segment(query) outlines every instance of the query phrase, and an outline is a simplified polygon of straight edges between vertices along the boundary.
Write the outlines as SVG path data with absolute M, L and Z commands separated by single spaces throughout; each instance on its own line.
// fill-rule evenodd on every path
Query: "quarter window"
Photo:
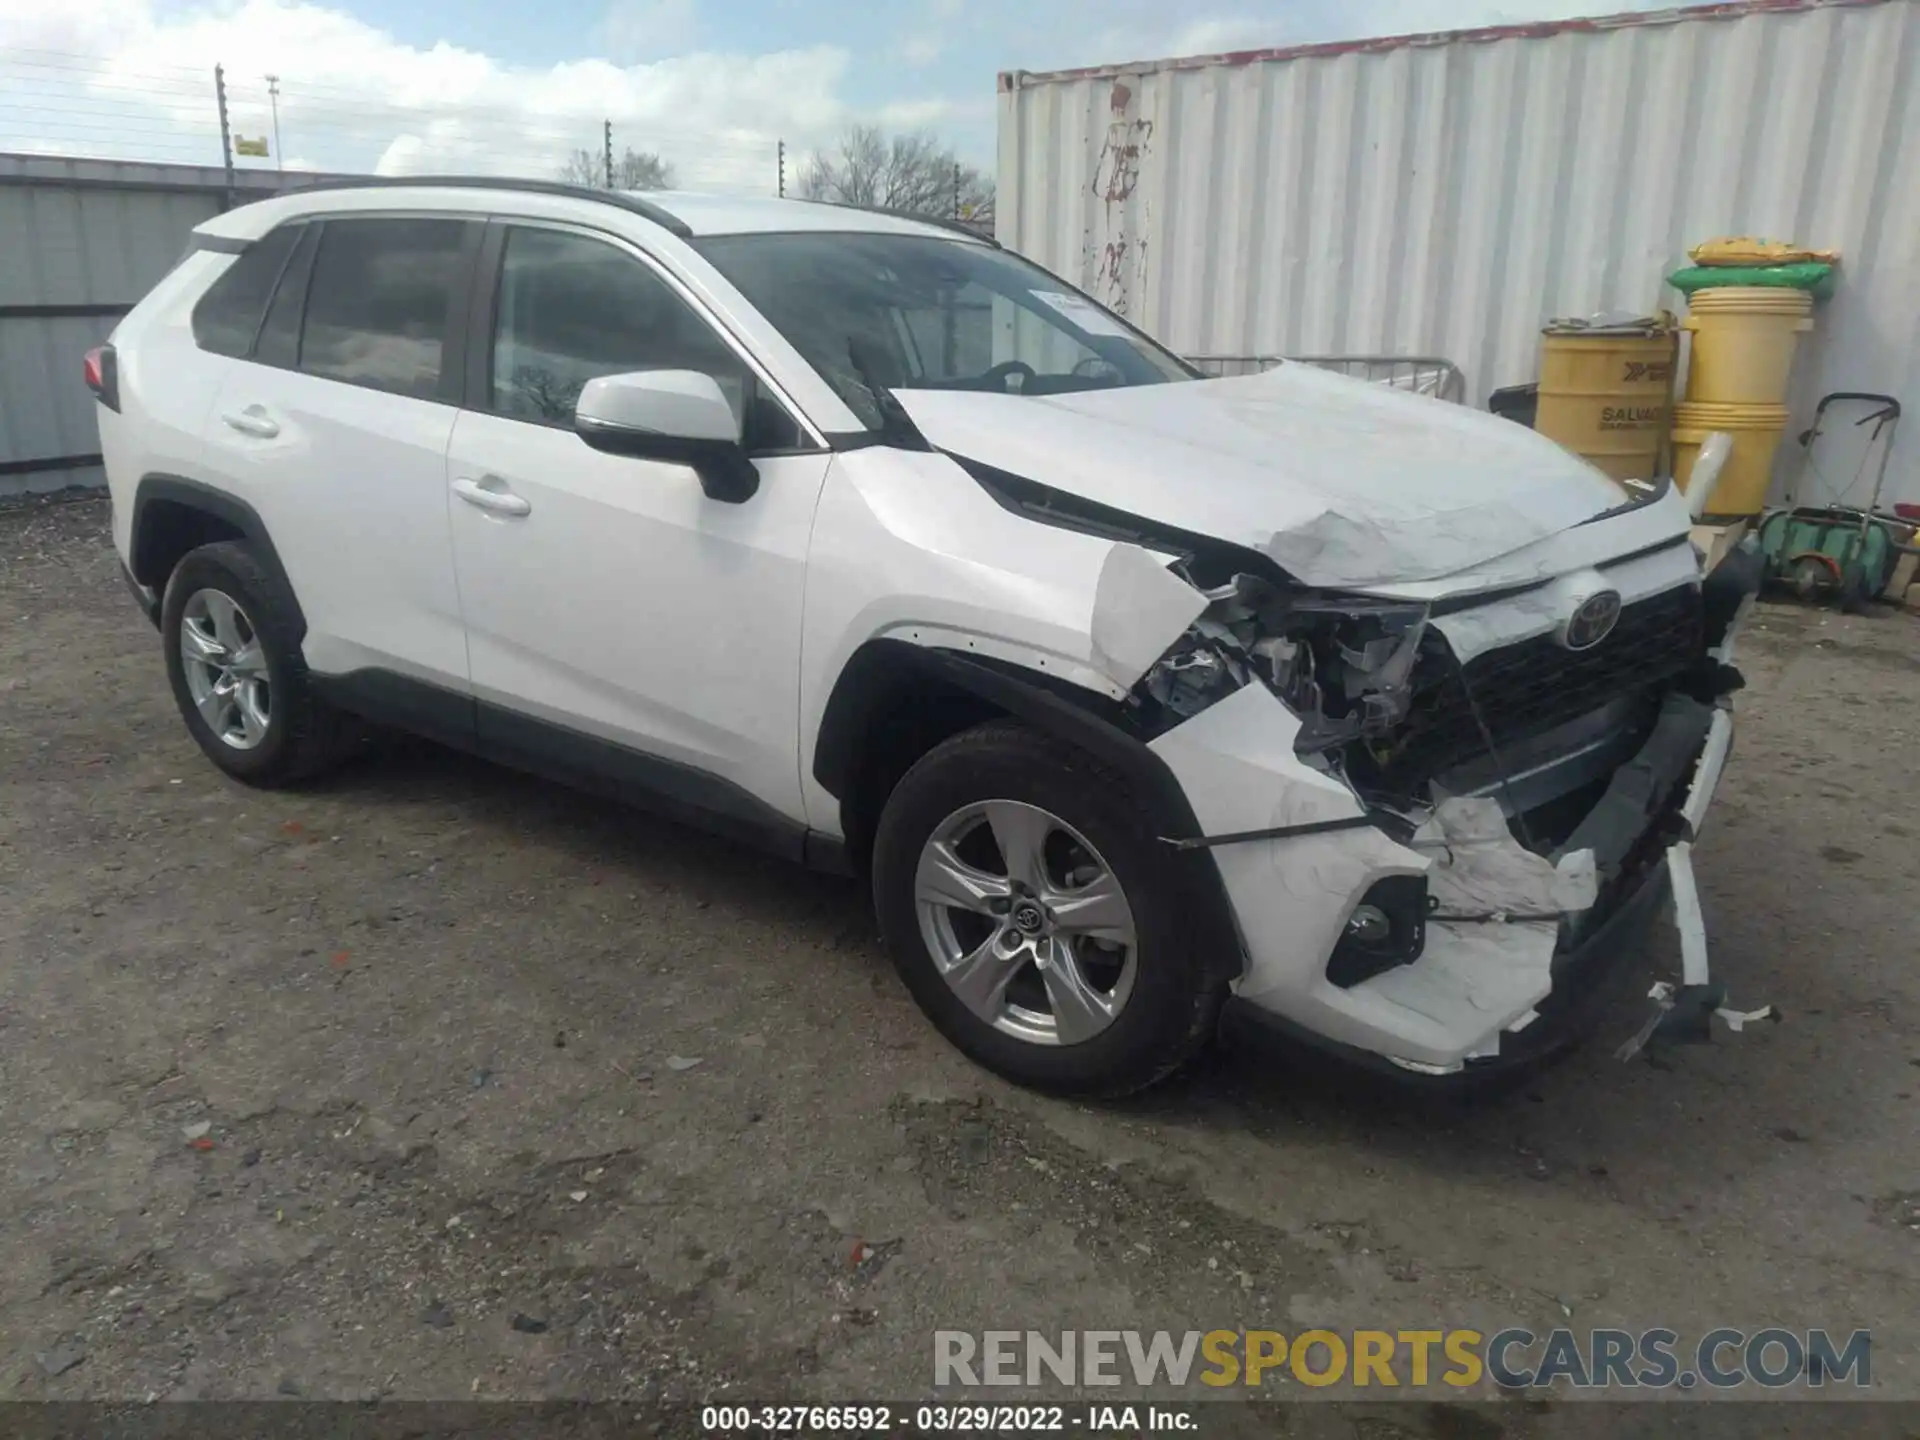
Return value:
M 452 219 L 380 218 L 327 221 L 315 257 L 299 354 L 299 367 L 308 373 L 424 399 L 442 398 L 444 344 L 462 271 L 461 256 L 467 222 Z
M 310 225 L 303 228 L 300 240 L 286 264 L 254 345 L 253 358 L 257 363 L 282 368 L 293 368 L 297 365 L 302 315 L 320 226 Z
M 283 225 L 248 246 L 214 282 L 193 308 L 191 324 L 197 345 L 204 351 L 237 358 L 248 356 L 269 299 L 289 255 L 304 225 Z

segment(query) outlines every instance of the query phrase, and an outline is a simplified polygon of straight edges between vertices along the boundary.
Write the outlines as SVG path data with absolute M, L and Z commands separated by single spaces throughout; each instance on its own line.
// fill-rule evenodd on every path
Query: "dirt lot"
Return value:
M 1464 1114 L 1393 1103 L 1320 1069 L 1229 1055 L 1124 1106 L 1070 1106 L 1014 1090 L 969 1067 L 924 1024 L 892 977 L 857 889 L 426 746 L 404 746 L 304 794 L 262 794 L 225 781 L 196 751 L 173 712 L 155 636 L 119 588 L 101 501 L 0 509 L 0 1152 L 0 1394 L 17 1398 L 725 1396 L 838 1399 L 925 1394 L 935 1328 L 1665 1325 L 1691 1337 L 1717 1325 L 1874 1326 L 1876 1388 L 1920 1397 L 1920 988 L 1914 961 L 1920 624 L 1899 612 L 1861 618 L 1776 606 L 1750 634 L 1742 738 L 1699 859 L 1719 969 L 1740 1005 L 1779 1005 L 1784 1023 L 1630 1066 L 1597 1042 L 1520 1095 Z M 1617 1041 L 1644 1013 L 1629 997 L 1608 1023 Z

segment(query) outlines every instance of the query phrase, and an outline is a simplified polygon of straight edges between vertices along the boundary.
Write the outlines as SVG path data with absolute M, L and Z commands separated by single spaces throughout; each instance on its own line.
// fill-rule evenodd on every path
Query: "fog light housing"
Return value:
M 1362 946 L 1377 947 L 1389 941 L 1392 935 L 1392 920 L 1379 906 L 1363 903 L 1356 907 L 1346 924 L 1346 936 Z
M 1325 970 L 1329 982 L 1341 988 L 1349 988 L 1397 966 L 1413 963 L 1423 951 L 1428 900 L 1425 876 L 1393 876 L 1373 884 L 1352 911 Z

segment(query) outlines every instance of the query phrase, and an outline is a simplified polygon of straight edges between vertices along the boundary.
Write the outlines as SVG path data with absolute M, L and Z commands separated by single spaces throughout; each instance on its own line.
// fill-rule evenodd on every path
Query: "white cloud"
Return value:
M 840 94 L 850 67 L 847 51 L 831 45 L 753 55 L 695 52 L 628 66 L 589 58 L 531 70 L 446 42 L 423 50 L 342 11 L 306 0 L 259 0 L 179 11 L 144 0 L 115 0 L 55 10 L 38 0 L 0 0 L 0 149 L 47 149 L 218 165 L 218 128 L 210 74 L 215 59 L 225 66 L 233 130 L 251 136 L 272 134 L 273 116 L 265 76 L 279 76 L 279 130 L 285 146 L 319 169 L 400 173 L 467 170 L 483 173 L 552 175 L 576 147 L 599 151 L 603 120 L 613 121 L 615 145 L 662 152 L 689 186 L 764 191 L 774 186 L 776 140 L 785 139 L 791 154 L 826 140 L 854 116 Z

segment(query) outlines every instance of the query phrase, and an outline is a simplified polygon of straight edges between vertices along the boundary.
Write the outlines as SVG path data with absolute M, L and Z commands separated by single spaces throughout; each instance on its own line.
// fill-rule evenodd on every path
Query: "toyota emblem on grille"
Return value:
M 1566 623 L 1560 640 L 1567 649 L 1577 651 L 1589 649 L 1603 641 L 1613 630 L 1621 613 L 1622 601 L 1618 591 L 1604 590 L 1589 596 L 1577 607 Z

